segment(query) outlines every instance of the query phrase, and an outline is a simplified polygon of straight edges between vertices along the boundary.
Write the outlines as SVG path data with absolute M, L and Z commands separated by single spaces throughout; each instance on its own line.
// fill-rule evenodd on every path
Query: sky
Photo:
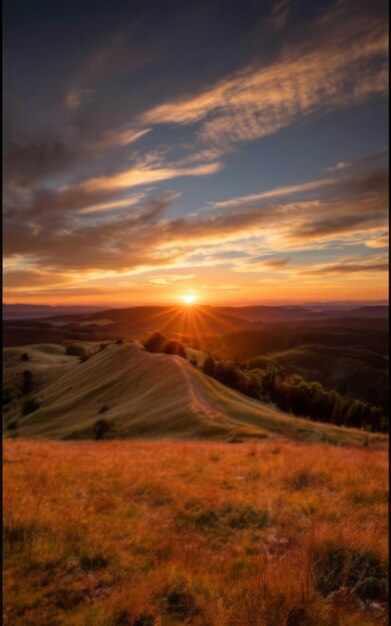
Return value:
M 189 295 L 204 304 L 296 303 L 333 300 L 383 300 L 388 298 L 388 2 L 381 0 L 246 0 L 150 1 L 108 0 L 53 2 L 49 0 L 5 0 L 3 11 L 3 148 L 4 302 L 15 303 L 121 305 L 172 304 Z

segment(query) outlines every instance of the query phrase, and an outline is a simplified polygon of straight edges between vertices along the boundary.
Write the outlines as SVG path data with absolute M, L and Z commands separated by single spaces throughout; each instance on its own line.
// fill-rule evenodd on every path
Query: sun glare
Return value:
M 182 302 L 188 306 L 190 306 L 195 303 L 196 299 L 196 296 L 193 294 L 185 294 L 181 296 L 181 298 Z

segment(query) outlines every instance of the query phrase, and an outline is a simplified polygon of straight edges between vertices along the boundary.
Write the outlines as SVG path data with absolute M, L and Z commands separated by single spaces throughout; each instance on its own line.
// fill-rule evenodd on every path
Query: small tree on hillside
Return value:
M 32 390 L 33 389 L 32 384 L 32 372 L 29 370 L 25 370 L 22 375 L 23 377 L 22 394 L 25 395 L 29 394 Z
M 184 348 L 182 344 L 178 341 L 173 340 L 175 341 L 169 341 L 166 345 L 164 349 L 164 353 L 166 354 L 175 355 L 181 356 L 181 357 L 186 359 L 186 353 Z
M 203 364 L 202 370 L 206 375 L 214 377 L 215 373 L 215 367 L 216 367 L 214 359 L 210 356 L 208 355 L 205 359 L 204 363 Z
M 104 438 L 110 430 L 110 425 L 108 421 L 103 419 L 102 419 L 95 421 L 94 428 L 94 432 L 95 440 L 100 440 Z
M 167 338 L 162 333 L 158 332 L 154 332 L 144 343 L 144 348 L 148 351 L 152 353 L 159 353 L 163 352 L 165 347 L 167 343 Z

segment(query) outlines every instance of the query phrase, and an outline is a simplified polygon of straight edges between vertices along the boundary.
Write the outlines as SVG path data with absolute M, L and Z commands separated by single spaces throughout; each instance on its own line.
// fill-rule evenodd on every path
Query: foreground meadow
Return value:
M 90 442 L 54 442 L 17 439 L 4 441 L 4 623 L 8 626 L 173 626 L 184 624 L 199 626 L 342 626 L 386 624 L 387 491 L 387 452 L 383 450 L 340 448 L 319 444 L 301 444 L 279 440 L 231 445 L 226 443 L 112 441 Z

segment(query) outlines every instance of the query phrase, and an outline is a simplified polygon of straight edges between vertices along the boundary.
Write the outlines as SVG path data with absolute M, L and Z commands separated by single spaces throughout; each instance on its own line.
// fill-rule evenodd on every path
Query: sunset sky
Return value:
M 346 0 L 197 1 L 50 1 L 4 0 L 4 298 L 6 302 L 118 305 L 176 302 L 187 293 L 208 304 L 282 303 L 333 300 L 378 300 L 387 299 L 388 243 L 388 72 L 387 1 Z

